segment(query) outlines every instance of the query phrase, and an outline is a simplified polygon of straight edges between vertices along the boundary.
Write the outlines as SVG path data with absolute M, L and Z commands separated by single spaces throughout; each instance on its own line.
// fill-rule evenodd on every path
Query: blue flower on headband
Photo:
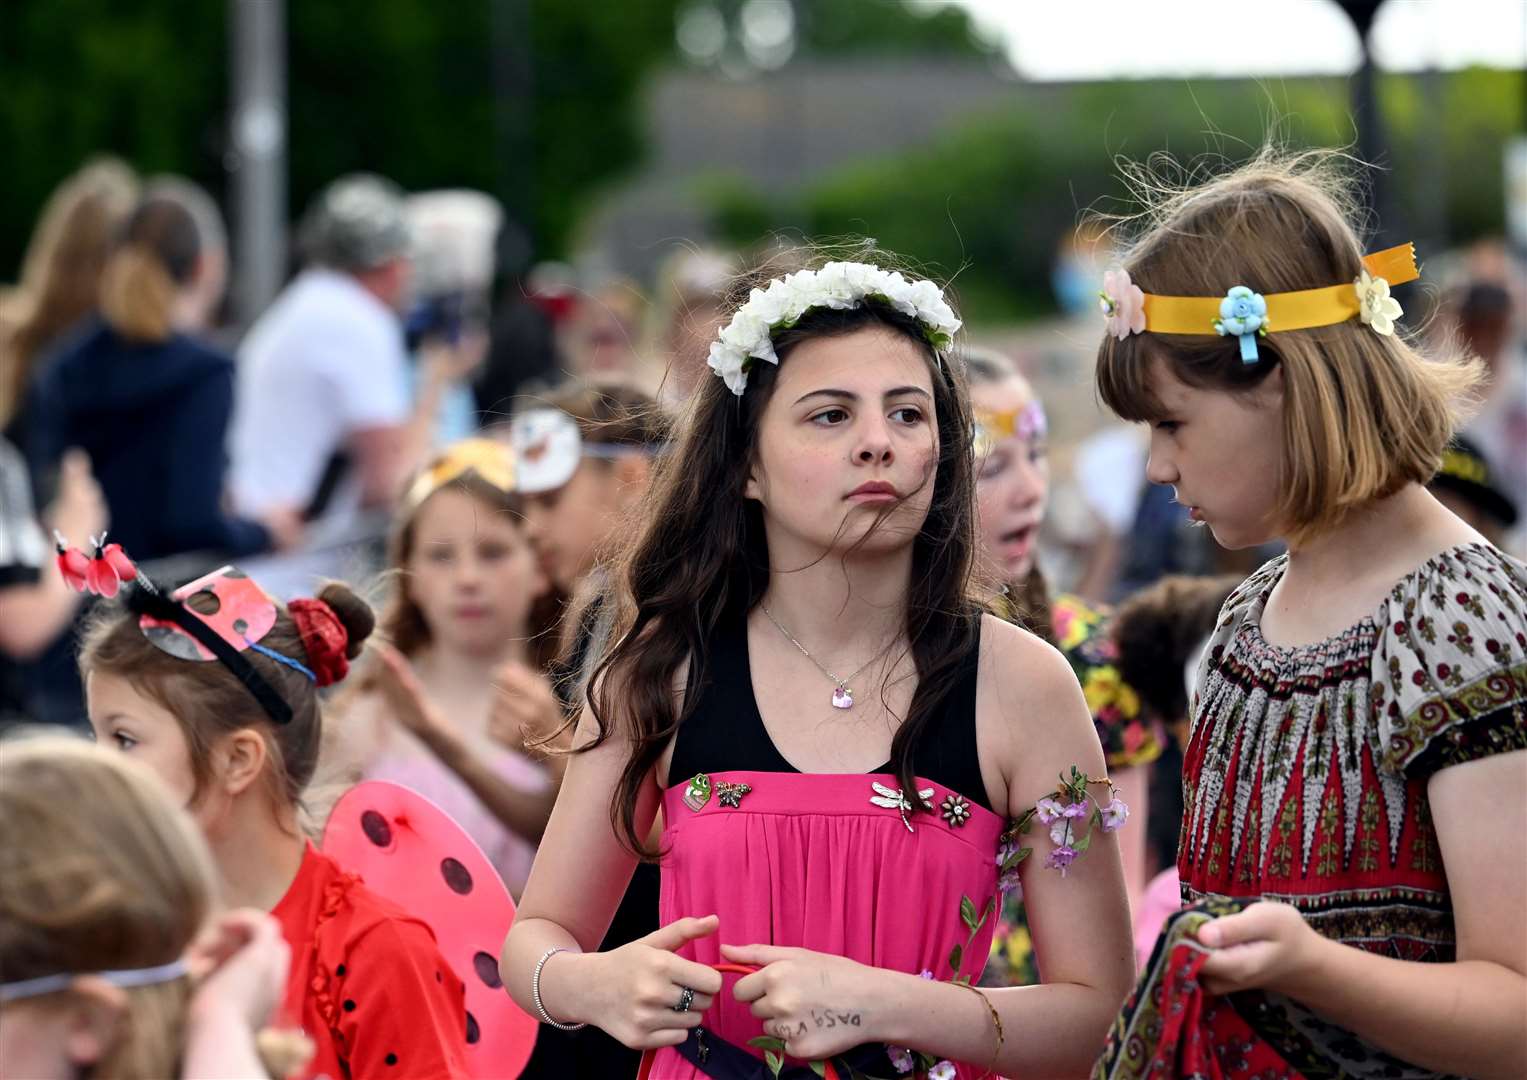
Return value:
M 1247 287 L 1238 285 L 1230 289 L 1220 304 L 1220 318 L 1214 321 L 1213 326 L 1216 332 L 1223 336 L 1234 336 L 1239 338 L 1243 363 L 1253 364 L 1259 359 L 1255 337 L 1267 334 L 1267 304 L 1265 298 Z

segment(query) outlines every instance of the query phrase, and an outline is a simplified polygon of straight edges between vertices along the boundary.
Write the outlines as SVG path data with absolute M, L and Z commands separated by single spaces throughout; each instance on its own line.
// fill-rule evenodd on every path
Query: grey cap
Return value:
M 339 270 L 358 271 L 374 268 L 409 252 L 410 233 L 405 212 L 404 193 L 396 184 L 379 176 L 361 173 L 338 178 L 323 189 L 308 208 L 299 227 L 298 244 L 306 260 Z

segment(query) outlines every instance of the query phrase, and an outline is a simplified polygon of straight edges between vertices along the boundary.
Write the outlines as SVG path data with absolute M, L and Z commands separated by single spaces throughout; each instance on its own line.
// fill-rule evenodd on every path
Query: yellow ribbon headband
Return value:
M 1236 336 L 1241 340 L 1243 361 L 1256 361 L 1255 337 L 1270 333 L 1339 324 L 1356 317 L 1380 335 L 1392 335 L 1394 320 L 1402 314 L 1401 306 L 1389 295 L 1390 287 L 1419 278 L 1413 243 L 1407 243 L 1364 256 L 1362 274 L 1352 282 L 1313 289 L 1261 295 L 1240 284 L 1230 289 L 1224 297 L 1163 296 L 1143 293 L 1122 269 L 1107 272 L 1099 303 L 1108 321 L 1108 329 L 1118 340 L 1143 331 L 1164 334 Z
M 418 474 L 410 485 L 403 501 L 403 509 L 409 513 L 442 487 L 456 480 L 469 471 L 474 472 L 490 485 L 507 494 L 516 489 L 515 460 L 513 450 L 505 444 L 487 438 L 470 438 L 451 445 Z

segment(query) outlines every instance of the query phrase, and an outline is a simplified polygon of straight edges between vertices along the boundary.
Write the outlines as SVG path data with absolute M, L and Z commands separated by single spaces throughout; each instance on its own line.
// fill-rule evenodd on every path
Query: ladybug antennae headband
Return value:
M 141 573 L 134 588 L 127 593 L 127 608 L 140 616 L 139 623 L 149 640 L 163 651 L 182 658 L 201 659 L 200 654 L 188 658 L 179 647 L 170 647 L 166 636 L 184 634 L 228 669 L 250 692 L 274 722 L 285 725 L 292 720 L 292 707 L 259 673 L 241 652 L 181 599 L 164 595 Z M 312 679 L 313 675 L 291 660 L 248 640 L 246 646 L 300 669 Z

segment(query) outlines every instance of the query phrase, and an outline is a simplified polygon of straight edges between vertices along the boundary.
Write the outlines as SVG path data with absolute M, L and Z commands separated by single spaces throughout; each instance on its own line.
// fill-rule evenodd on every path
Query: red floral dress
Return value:
M 1348 945 L 1407 961 L 1446 962 L 1455 958 L 1453 908 L 1427 796 L 1428 779 L 1444 767 L 1527 748 L 1527 567 L 1485 544 L 1470 544 L 1443 551 L 1399 581 L 1373 615 L 1333 638 L 1308 646 L 1282 649 L 1266 641 L 1259 626 L 1268 596 L 1285 570 L 1286 556 L 1271 561 L 1229 596 L 1206 654 L 1184 765 L 1184 817 L 1178 862 L 1184 902 L 1211 916 L 1264 897 L 1293 904 L 1317 932 Z M 1185 940 L 1180 918 L 1162 940 L 1116 1028 L 1096 1076 L 1134 1077 L 1182 1068 L 1213 1076 L 1330 1075 L 1417 1077 L 1434 1074 L 1392 1058 L 1279 995 L 1250 993 L 1205 1000 L 1193 976 L 1203 952 Z M 1199 1015 L 1201 1027 L 1176 1030 L 1185 1014 Z M 1200 1054 L 1189 1067 L 1180 1056 L 1196 1044 Z
M 432 1080 L 469 1076 L 464 1046 L 476 1037 L 464 1008 L 464 987 L 439 953 L 430 928 L 379 896 L 309 843 L 296 879 L 272 913 L 281 924 L 292 958 L 283 1012 L 288 1021 L 298 1021 L 317 1047 L 303 1078 L 402 1078 Z

